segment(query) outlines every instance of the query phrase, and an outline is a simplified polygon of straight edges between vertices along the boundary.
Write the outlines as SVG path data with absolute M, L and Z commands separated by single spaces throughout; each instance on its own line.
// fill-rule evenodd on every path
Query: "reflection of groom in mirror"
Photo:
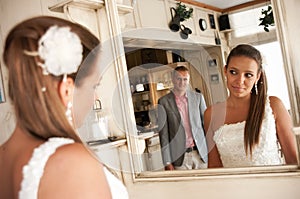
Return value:
M 203 125 L 203 116 L 206 106 L 203 95 L 200 93 L 188 90 L 190 77 L 188 69 L 183 66 L 177 66 L 172 73 L 172 80 L 174 87 L 171 92 L 159 99 L 158 103 L 161 107 L 158 116 L 158 120 L 162 120 L 166 115 L 166 119 L 160 127 L 159 134 L 162 153 L 163 162 L 166 170 L 177 170 L 194 169 L 207 168 L 207 148 Z

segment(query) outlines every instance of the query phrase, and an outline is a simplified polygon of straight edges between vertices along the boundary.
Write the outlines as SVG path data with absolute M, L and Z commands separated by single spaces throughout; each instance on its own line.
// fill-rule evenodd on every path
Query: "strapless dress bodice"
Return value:
M 215 131 L 213 139 L 214 139 L 224 167 L 240 167 L 257 166 L 276 165 L 280 165 L 284 163 L 284 161 L 279 150 L 280 146 L 277 138 L 275 122 L 274 116 L 271 109 L 268 98 L 266 105 L 265 114 L 262 124 L 259 139 L 259 143 L 255 145 L 252 152 L 252 157 L 250 154 L 246 154 L 244 146 L 244 135 L 245 121 L 232 124 L 225 124 Z

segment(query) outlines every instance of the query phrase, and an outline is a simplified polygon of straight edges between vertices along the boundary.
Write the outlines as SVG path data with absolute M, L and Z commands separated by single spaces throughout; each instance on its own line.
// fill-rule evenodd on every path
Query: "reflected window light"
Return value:
M 261 53 L 265 60 L 264 69 L 266 73 L 268 84 L 268 95 L 272 96 L 276 96 L 280 98 L 283 102 L 286 108 L 289 110 L 291 105 L 290 106 L 290 101 L 288 91 L 287 82 L 284 69 L 281 51 L 280 45 L 278 41 L 274 42 L 254 46 L 261 52 Z
M 263 16 L 262 15 L 261 13 L 262 9 L 267 9 L 267 6 L 263 6 L 261 7 L 255 8 L 235 13 L 230 14 L 229 17 L 231 27 L 234 31 L 233 30 L 234 37 L 242 37 L 252 35 L 254 35 L 258 33 L 264 32 L 263 26 L 259 26 L 260 20 L 259 22 L 259 18 Z M 268 29 L 272 30 L 276 27 L 271 27 Z

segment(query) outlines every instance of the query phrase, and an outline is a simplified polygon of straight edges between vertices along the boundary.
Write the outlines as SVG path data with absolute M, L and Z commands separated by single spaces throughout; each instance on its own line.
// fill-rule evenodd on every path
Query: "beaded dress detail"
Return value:
M 231 124 L 226 124 L 220 127 L 215 133 L 213 138 L 216 144 L 222 163 L 224 167 L 240 167 L 257 166 L 278 165 L 282 165 L 284 162 L 279 150 L 279 143 L 277 139 L 276 129 L 274 116 L 271 109 L 270 104 L 269 98 L 267 98 L 265 110 L 265 115 L 262 123 L 261 130 L 259 138 L 259 143 L 254 146 L 252 153 L 252 158 L 250 154 L 246 155 L 244 147 L 244 133 L 245 121 L 237 123 Z
M 55 153 L 56 149 L 61 146 L 72 143 L 74 143 L 74 140 L 67 138 L 61 138 L 55 137 L 48 139 L 48 141 L 42 144 L 38 147 L 34 149 L 33 154 L 27 165 L 24 166 L 22 171 L 23 175 L 23 179 L 21 183 L 21 189 L 19 192 L 19 199 L 38 199 L 38 191 L 40 180 L 43 175 L 45 166 L 47 162 L 51 155 Z M 112 198 L 115 199 L 128 199 L 128 194 L 126 189 L 122 182 L 112 174 L 104 167 L 104 172 L 111 190 Z

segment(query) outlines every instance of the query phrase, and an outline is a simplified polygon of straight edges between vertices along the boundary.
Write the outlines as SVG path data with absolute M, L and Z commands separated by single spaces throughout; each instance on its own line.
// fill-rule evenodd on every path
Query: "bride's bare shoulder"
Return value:
M 212 112 L 224 110 L 226 107 L 226 103 L 225 101 L 223 102 L 219 102 L 212 105 L 207 108 L 206 111 L 211 113 Z
M 214 104 L 210 106 L 206 109 L 205 114 L 204 112 L 205 123 L 210 123 L 212 119 L 214 121 L 218 120 L 219 117 L 224 118 L 224 115 L 226 111 L 226 103 L 224 102 L 221 102 Z
M 67 198 L 67 193 L 75 193 L 69 198 L 74 198 L 84 196 L 88 193 L 88 196 L 85 198 L 91 198 L 97 196 L 101 196 L 110 195 L 110 193 L 103 168 L 103 165 L 97 160 L 96 156 L 91 153 L 83 144 L 79 143 L 72 143 L 59 147 L 53 155 L 49 159 L 47 163 L 45 168 L 43 177 L 41 180 L 40 189 L 40 193 L 44 195 L 56 192 L 54 193 L 63 198 L 63 197 Z M 65 187 L 61 190 L 60 187 Z

